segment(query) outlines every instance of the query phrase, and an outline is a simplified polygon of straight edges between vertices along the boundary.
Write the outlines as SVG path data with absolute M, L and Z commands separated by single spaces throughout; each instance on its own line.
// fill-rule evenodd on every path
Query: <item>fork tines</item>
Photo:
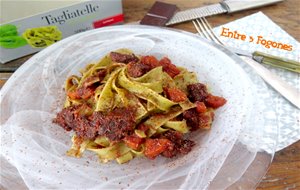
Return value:
M 212 29 L 210 25 L 205 18 L 206 17 L 203 17 L 196 19 L 192 21 L 199 35 L 203 37 L 208 39 L 209 40 L 213 41 L 222 45 L 224 45 L 220 39 L 216 36 Z

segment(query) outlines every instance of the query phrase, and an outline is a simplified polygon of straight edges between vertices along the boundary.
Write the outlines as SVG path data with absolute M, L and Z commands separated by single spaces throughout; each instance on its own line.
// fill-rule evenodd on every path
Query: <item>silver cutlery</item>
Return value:
M 177 12 L 166 24 L 167 26 L 196 19 L 197 18 L 199 18 L 214 15 L 227 13 L 231 13 L 249 9 L 260 7 L 284 1 L 282 0 L 222 0 L 221 3 L 195 8 Z

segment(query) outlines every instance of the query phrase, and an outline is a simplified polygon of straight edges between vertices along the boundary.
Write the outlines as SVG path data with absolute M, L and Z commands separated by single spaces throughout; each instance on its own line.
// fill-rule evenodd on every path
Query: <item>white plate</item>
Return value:
M 2 89 L 1 100 L 1 118 L 2 149 L 1 154 L 18 169 L 27 186 L 32 189 L 49 188 L 63 189 L 82 188 L 100 189 L 125 188 L 136 189 L 161 188 L 168 184 L 168 188 L 193 188 L 202 189 L 207 188 L 220 169 L 240 134 L 241 130 L 247 126 L 256 125 L 263 127 L 265 120 L 257 110 L 258 92 L 253 81 L 238 64 L 239 59 L 229 52 L 220 47 L 204 41 L 189 33 L 181 32 L 146 26 L 115 26 L 90 31 L 67 38 L 47 48 L 34 56 L 15 72 Z M 62 87 L 67 77 L 72 74 L 78 74 L 78 70 L 87 64 L 98 60 L 111 51 L 120 48 L 130 48 L 137 54 L 145 55 L 150 54 L 159 57 L 168 56 L 177 66 L 183 66 L 196 73 L 201 82 L 208 84 L 213 94 L 225 97 L 228 101 L 226 105 L 216 111 L 215 120 L 211 130 L 192 136 L 197 144 L 189 154 L 173 159 L 159 158 L 153 161 L 141 158 L 132 160 L 129 164 L 119 165 L 113 162 L 101 165 L 93 154 L 87 154 L 81 159 L 70 158 L 65 155 L 65 151 L 70 147 L 70 134 L 52 123 L 55 113 L 62 108 L 64 97 Z

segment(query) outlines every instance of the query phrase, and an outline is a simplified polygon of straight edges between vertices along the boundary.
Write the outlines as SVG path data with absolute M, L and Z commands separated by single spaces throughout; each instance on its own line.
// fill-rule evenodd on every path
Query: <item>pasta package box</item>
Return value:
M 5 63 L 23 56 L 37 52 L 62 39 L 77 33 L 101 27 L 123 23 L 123 18 L 122 5 L 121 0 L 89 0 L 87 1 L 69 1 L 73 5 L 68 4 L 63 6 L 51 6 L 54 2 L 41 1 L 39 5 L 34 6 L 35 1 L 32 1 L 32 7 L 25 3 L 29 8 L 29 10 L 23 9 L 18 9 L 13 12 L 19 12 L 19 16 L 12 17 L 12 21 L 4 17 L 11 14 L 1 13 L 5 16 L 1 18 L 0 33 L 0 59 L 1 63 Z M 16 5 L 15 1 L 10 2 L 8 0 L 5 8 L 2 3 L 1 11 L 11 8 L 15 9 Z M 41 12 L 31 16 L 25 15 L 26 11 L 32 14 L 36 13 L 35 8 L 40 8 Z M 42 6 L 47 4 L 47 6 Z

